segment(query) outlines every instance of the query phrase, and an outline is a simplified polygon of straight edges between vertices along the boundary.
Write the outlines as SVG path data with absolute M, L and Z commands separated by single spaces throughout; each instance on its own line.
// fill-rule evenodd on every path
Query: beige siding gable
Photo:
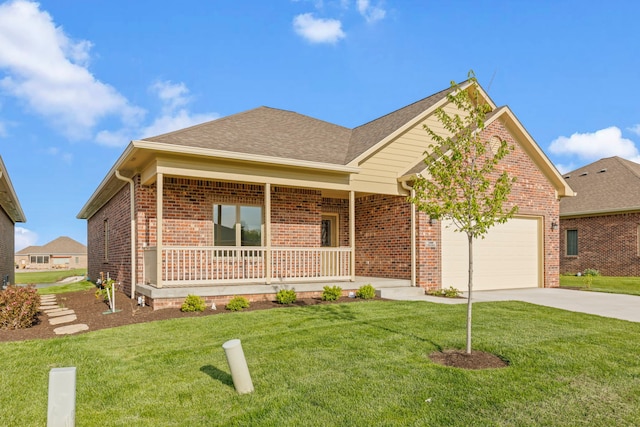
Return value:
M 359 163 L 360 173 L 352 178 L 352 182 L 358 191 L 404 195 L 405 193 L 398 185 L 398 178 L 402 176 L 410 169 L 424 159 L 425 152 L 429 150 L 431 139 L 424 127 L 426 125 L 439 134 L 446 135 L 446 131 L 442 126 L 435 115 L 432 114 L 394 139 Z M 443 108 L 450 114 L 455 113 L 455 108 L 449 104 Z

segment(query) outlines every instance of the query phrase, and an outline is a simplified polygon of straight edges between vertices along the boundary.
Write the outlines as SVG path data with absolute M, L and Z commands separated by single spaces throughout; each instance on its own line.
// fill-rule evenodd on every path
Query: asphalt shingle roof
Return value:
M 353 129 L 344 127 L 297 113 L 264 106 L 169 133 L 143 139 L 148 141 L 200 148 L 266 156 L 345 165 L 358 156 L 413 119 L 445 97 L 453 89 L 449 88 Z
M 631 210 L 640 210 L 640 164 L 618 157 L 611 157 L 602 159 L 563 175 L 566 181 L 577 194 L 575 197 L 561 198 L 560 209 L 561 216 L 599 212 Z
M 86 254 L 88 250 L 86 246 L 66 236 L 62 236 L 42 246 L 29 246 L 15 253 L 18 255 L 43 254 L 48 255 L 54 255 L 59 254 L 63 255 L 72 254 Z

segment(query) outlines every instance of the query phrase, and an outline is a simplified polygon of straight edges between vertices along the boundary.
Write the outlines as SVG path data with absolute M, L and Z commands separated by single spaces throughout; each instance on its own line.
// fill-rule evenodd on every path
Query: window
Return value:
M 321 247 L 338 247 L 338 226 L 337 228 L 338 220 L 338 214 L 322 214 L 321 233 Z
M 45 256 L 41 255 L 39 256 L 30 256 L 30 263 L 33 264 L 49 264 L 49 256 Z
M 214 246 L 262 246 L 262 207 L 258 206 L 226 205 L 216 205 L 214 207 Z
M 104 262 L 108 262 L 108 256 L 109 236 L 109 226 L 108 219 L 103 220 L 103 230 L 104 250 Z
M 578 256 L 578 230 L 566 230 L 566 256 Z

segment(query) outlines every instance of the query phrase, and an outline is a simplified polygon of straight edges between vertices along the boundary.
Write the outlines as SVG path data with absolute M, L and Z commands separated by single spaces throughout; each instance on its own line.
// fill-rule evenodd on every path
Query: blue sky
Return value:
M 264 105 L 289 110 L 348 127 L 358 126 L 465 79 L 471 68 L 497 105 L 508 105 L 560 171 L 568 171 L 604 157 L 617 155 L 640 163 L 640 100 L 637 85 L 640 76 L 639 31 L 640 2 L 632 1 L 419 1 L 366 0 L 306 1 L 164 1 L 159 0 L 19 1 L 0 2 L 0 152 L 28 221 L 16 226 L 16 248 L 45 244 L 63 234 L 86 244 L 86 222 L 75 217 L 131 139 L 147 137 Z

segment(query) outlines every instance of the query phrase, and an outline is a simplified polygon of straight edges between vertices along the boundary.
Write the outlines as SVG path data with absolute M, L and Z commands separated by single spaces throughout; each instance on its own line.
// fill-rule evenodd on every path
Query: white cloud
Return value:
M 131 139 L 146 138 L 156 136 L 219 118 L 219 114 L 213 113 L 194 114 L 186 108 L 191 101 L 190 92 L 184 83 L 173 83 L 169 81 L 157 81 L 152 84 L 148 90 L 157 96 L 161 104 L 161 113 L 151 124 L 126 127 L 116 131 L 102 130 L 96 136 L 96 141 L 103 145 L 116 147 L 126 145 Z
M 140 137 L 150 137 L 159 135 L 219 118 L 219 115 L 215 113 L 193 114 L 188 111 L 185 107 L 191 100 L 188 89 L 184 83 L 173 83 L 170 81 L 158 81 L 151 85 L 150 90 L 157 95 L 162 103 L 162 113 L 148 126 L 141 130 Z
M 315 18 L 312 13 L 306 13 L 295 16 L 293 23 L 294 31 L 307 40 L 313 43 L 335 43 L 346 36 L 342 29 L 342 25 L 341 21 L 333 19 L 327 19 Z
M 73 156 L 72 154 L 67 152 L 63 152 L 60 148 L 56 147 L 49 147 L 47 150 L 47 154 L 48 154 L 63 161 L 63 162 L 67 164 L 71 164 L 73 160 Z
M 386 15 L 386 11 L 379 6 L 371 6 L 370 1 L 368 0 L 357 0 L 357 8 L 359 13 L 364 17 L 366 21 L 370 23 L 374 23 L 378 21 L 383 19 Z
M 142 109 L 130 105 L 124 96 L 112 87 L 96 79 L 86 67 L 90 58 L 91 42 L 85 40 L 73 41 L 64 32 L 62 27 L 56 26 L 49 14 L 39 9 L 39 4 L 22 0 L 0 4 L 0 69 L 5 72 L 5 77 L 0 80 L 0 88 L 22 101 L 32 110 L 48 119 L 67 136 L 74 139 L 88 138 L 97 122 L 107 116 L 116 116 L 125 122 L 139 120 L 143 113 Z
M 633 126 L 629 128 L 628 129 L 628 130 L 635 134 L 640 135 L 640 124 L 637 124 Z
M 554 140 L 549 147 L 550 152 L 559 155 L 565 155 L 574 156 L 582 160 L 591 162 L 606 157 L 617 156 L 638 162 L 640 161 L 640 153 L 635 145 L 633 141 L 622 137 L 622 131 L 617 127 L 614 126 L 591 133 L 575 133 L 568 137 L 561 136 Z
M 16 226 L 14 232 L 14 242 L 15 252 L 25 248 L 29 246 L 35 245 L 38 239 L 38 235 L 34 232 L 23 227 Z

